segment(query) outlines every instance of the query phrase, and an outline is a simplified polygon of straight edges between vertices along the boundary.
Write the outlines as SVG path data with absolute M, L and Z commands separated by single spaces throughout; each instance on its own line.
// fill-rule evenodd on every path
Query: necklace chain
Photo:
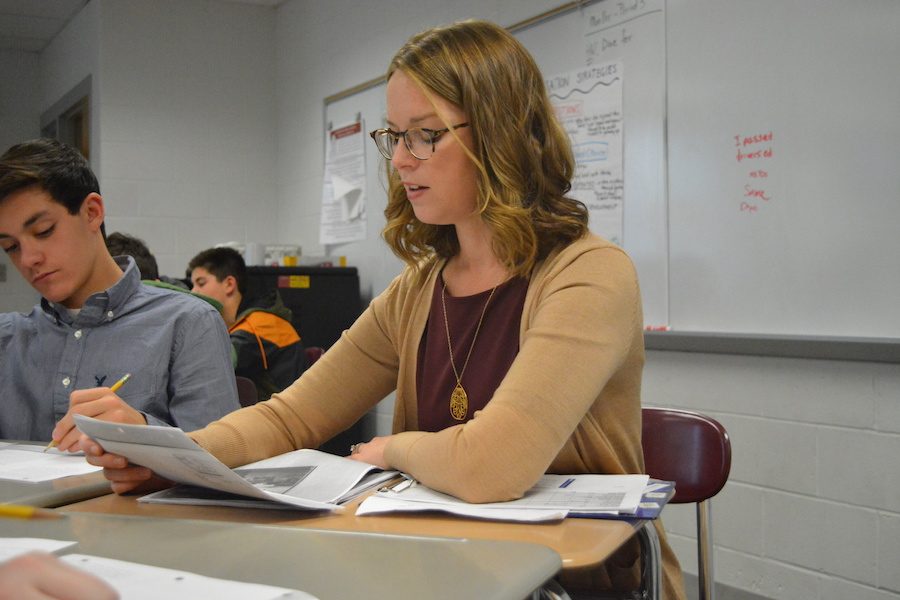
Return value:
M 446 283 L 442 283 L 441 299 L 447 339 L 449 355 L 451 364 L 457 383 L 451 395 L 450 404 L 450 412 L 454 419 L 463 421 L 468 409 L 468 400 L 467 395 L 462 385 L 461 380 L 469 361 L 488 306 L 498 286 L 493 287 L 485 304 L 480 317 L 469 349 L 461 371 L 457 371 L 454 360 L 445 299 Z

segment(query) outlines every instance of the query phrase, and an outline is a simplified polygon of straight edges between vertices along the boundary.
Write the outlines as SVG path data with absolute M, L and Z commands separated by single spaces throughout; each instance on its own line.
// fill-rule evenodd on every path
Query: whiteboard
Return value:
M 748 2 L 741 0 L 669 0 L 667 14 L 668 138 L 670 246 L 670 323 L 675 331 L 731 332 L 815 336 L 900 337 L 900 3 L 895 0 L 807 0 Z M 770 148 L 770 156 L 753 155 Z
M 623 245 L 638 266 L 647 325 L 668 324 L 674 332 L 900 339 L 900 3 L 895 0 L 767 0 L 604 0 L 539 21 L 515 34 L 534 55 L 546 77 L 596 61 L 622 60 L 625 73 L 625 228 Z M 349 256 L 376 295 L 401 267 L 377 234 L 383 224 L 384 174 L 375 148 L 369 148 L 371 170 L 368 175 L 370 239 L 336 251 Z M 336 123 L 361 111 L 368 130 L 380 126 L 384 116 L 384 87 L 378 86 L 325 105 L 326 118 Z M 605 27 L 609 41 L 630 39 L 597 52 L 585 32 Z M 606 23 L 597 21 L 598 9 L 613 15 Z

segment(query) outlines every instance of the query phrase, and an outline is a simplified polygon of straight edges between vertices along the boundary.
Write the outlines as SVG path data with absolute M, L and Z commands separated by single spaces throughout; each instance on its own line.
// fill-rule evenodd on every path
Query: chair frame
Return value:
M 658 407 L 643 407 L 642 412 L 643 433 L 642 444 L 647 472 L 652 478 L 675 481 L 675 493 L 670 503 L 696 503 L 699 595 L 701 600 L 715 600 L 714 551 L 712 536 L 712 513 L 711 500 L 724 486 L 730 474 L 731 458 L 731 443 L 727 430 L 716 420 L 699 412 Z M 693 455 L 690 462 L 682 460 L 667 462 L 663 454 L 668 451 L 678 452 L 679 448 L 668 447 L 663 449 L 652 444 L 651 438 L 663 427 L 669 427 L 669 433 L 691 430 L 695 444 L 689 448 L 680 448 L 684 452 Z M 670 443 L 682 441 L 676 435 Z

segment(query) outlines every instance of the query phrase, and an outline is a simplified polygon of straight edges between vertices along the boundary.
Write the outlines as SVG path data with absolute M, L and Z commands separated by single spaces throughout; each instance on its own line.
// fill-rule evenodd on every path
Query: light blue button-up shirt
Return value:
M 125 273 L 110 289 L 91 295 L 74 318 L 67 310 L 44 299 L 28 313 L 0 313 L 0 439 L 49 441 L 56 422 L 68 412 L 71 391 L 111 385 L 128 372 L 132 377 L 116 394 L 145 415 L 150 425 L 173 425 L 188 431 L 198 429 L 239 407 L 230 353 L 231 344 L 223 319 L 210 305 L 188 294 L 141 284 L 138 270 L 130 256 L 115 259 Z

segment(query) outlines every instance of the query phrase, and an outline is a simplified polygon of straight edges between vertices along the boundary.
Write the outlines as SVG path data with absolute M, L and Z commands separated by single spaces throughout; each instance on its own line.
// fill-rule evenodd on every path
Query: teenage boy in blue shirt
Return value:
M 131 257 L 112 258 L 104 244 L 104 204 L 96 178 L 83 157 L 74 149 L 55 140 L 39 139 L 13 146 L 0 159 L 0 248 L 42 298 L 29 314 L 13 313 L 0 314 L 0 438 L 57 442 L 60 450 L 78 450 L 80 435 L 74 427 L 73 413 L 118 422 L 177 426 L 187 430 L 197 429 L 239 407 L 230 357 L 230 341 L 219 314 L 209 305 L 189 295 L 144 285 Z M 109 387 L 128 372 L 131 376 L 126 385 L 115 394 Z

